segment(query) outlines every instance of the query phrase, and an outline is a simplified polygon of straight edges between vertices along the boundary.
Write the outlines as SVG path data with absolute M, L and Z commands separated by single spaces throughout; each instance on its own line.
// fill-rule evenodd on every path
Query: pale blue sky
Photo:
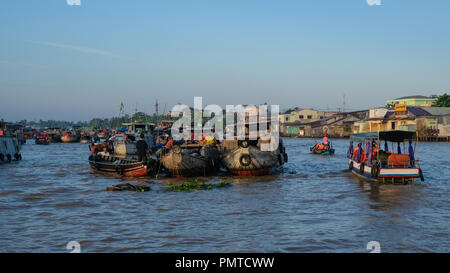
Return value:
M 384 104 L 387 99 L 416 94 L 431 95 L 450 91 L 450 0 L 382 0 L 382 6 L 370 6 L 363 0 L 156 0 L 81 0 L 82 6 L 68 6 L 65 0 L 2 0 L 0 7 L 0 118 L 13 121 L 23 119 L 51 119 L 86 120 L 96 117 L 108 117 L 118 114 L 120 102 L 124 102 L 127 112 L 133 112 L 137 102 L 140 111 L 153 112 L 155 99 L 160 100 L 161 112 L 179 102 L 193 105 L 193 96 L 203 96 L 206 104 L 257 104 L 262 103 L 279 104 L 282 110 L 294 106 L 325 109 L 340 107 L 345 92 L 348 109 L 360 109 Z

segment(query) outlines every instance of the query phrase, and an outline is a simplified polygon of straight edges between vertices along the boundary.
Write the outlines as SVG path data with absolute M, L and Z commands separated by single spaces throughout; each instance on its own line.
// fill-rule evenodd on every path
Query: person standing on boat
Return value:
M 136 143 L 137 152 L 138 156 L 138 161 L 147 162 L 147 155 L 146 155 L 148 148 L 149 148 L 147 143 L 144 139 L 144 134 L 141 134 L 138 141 Z

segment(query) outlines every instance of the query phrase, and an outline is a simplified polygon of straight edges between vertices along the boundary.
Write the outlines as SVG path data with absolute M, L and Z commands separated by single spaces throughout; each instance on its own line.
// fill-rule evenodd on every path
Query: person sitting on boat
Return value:
M 317 142 L 313 148 L 312 147 L 312 151 L 317 150 L 318 150 L 321 145 L 320 142 Z
M 110 154 L 108 151 L 108 149 L 105 145 L 103 148 L 103 151 L 98 153 L 98 155 L 105 156 L 109 156 Z
M 144 136 L 145 135 L 141 134 L 138 141 L 136 142 L 136 146 L 138 157 L 138 161 L 147 162 L 147 155 L 148 145 L 146 141 L 144 140 Z
M 353 159 L 355 159 L 356 160 L 359 148 L 359 146 L 357 146 L 353 151 Z
M 166 149 L 171 149 L 173 147 L 174 143 L 174 141 L 172 137 L 169 137 L 169 139 L 164 147 Z

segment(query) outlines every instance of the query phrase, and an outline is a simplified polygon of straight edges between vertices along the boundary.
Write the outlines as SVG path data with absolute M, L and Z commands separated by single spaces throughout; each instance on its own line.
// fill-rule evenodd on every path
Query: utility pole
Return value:
M 158 126 L 158 113 L 159 109 L 158 106 L 159 108 L 158 100 L 156 99 L 155 107 L 156 121 L 156 126 Z
M 345 111 L 346 99 L 345 92 L 343 95 L 343 106 L 342 107 L 344 113 Z

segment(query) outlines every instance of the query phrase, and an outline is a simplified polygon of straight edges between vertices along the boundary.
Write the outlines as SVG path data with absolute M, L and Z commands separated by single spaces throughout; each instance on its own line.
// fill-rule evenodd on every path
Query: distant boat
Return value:
M 80 140 L 80 143 L 85 144 L 90 143 L 91 141 L 91 139 L 89 135 L 83 135 Z
M 47 145 L 49 144 L 49 140 L 48 142 L 47 138 L 39 138 L 35 140 L 35 144 L 38 145 Z
M 79 142 L 80 138 L 75 134 L 71 132 L 67 132 L 62 135 L 64 136 L 61 136 L 61 141 L 64 143 L 70 143 Z

